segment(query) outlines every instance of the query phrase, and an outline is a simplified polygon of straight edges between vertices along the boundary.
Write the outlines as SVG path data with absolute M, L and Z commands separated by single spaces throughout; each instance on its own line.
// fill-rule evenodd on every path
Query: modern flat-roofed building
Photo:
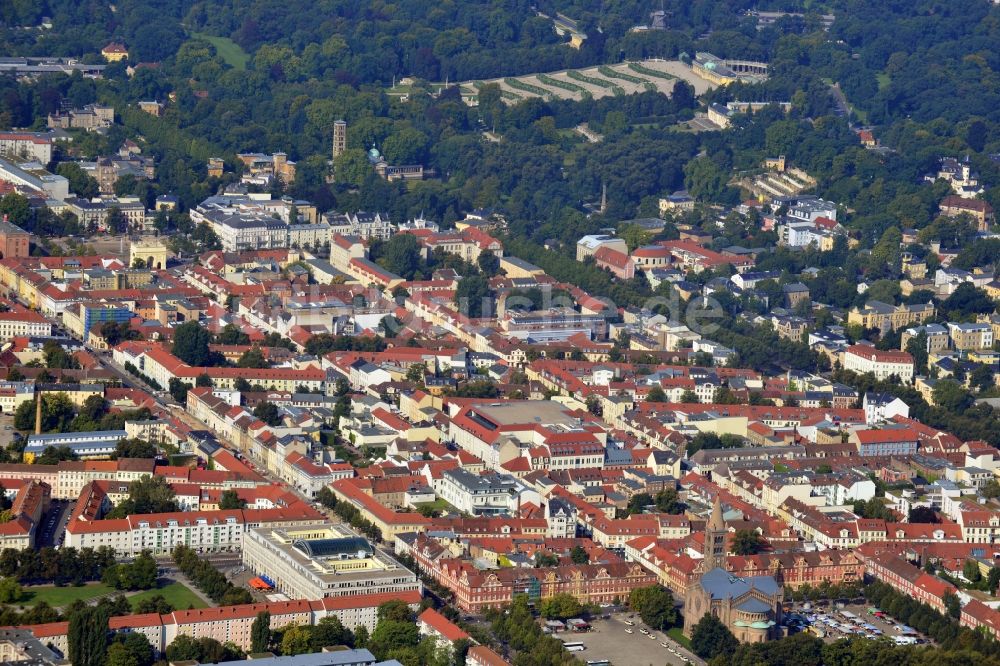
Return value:
M 374 666 L 377 661 L 373 654 L 366 649 L 348 649 L 342 650 L 302 654 L 291 656 L 277 656 L 258 658 L 253 659 L 255 665 L 262 666 Z M 241 666 L 248 660 L 219 662 L 217 666 Z M 378 662 L 379 663 L 393 663 L 391 662 Z
M 516 257 L 509 256 L 505 256 L 500 259 L 500 266 L 508 278 L 534 278 L 544 274 L 544 269 Z
M 2 132 L 0 136 L 0 154 L 36 160 L 44 166 L 52 161 L 52 143 L 51 136 L 46 134 L 33 132 Z
M 29 461 L 42 454 L 46 448 L 64 446 L 70 448 L 79 459 L 90 459 L 109 458 L 114 452 L 119 441 L 128 437 L 125 430 L 114 430 L 113 431 L 56 433 L 30 435 L 24 453 L 25 461 Z
M 572 410 L 557 402 L 540 400 L 475 403 L 462 408 L 452 420 L 448 435 L 459 447 L 483 460 L 488 469 L 499 470 L 501 465 L 515 458 L 533 454 L 538 465 L 550 468 L 603 467 L 607 434 L 602 423 Z
M 600 248 L 605 247 L 624 254 L 628 254 L 628 247 L 625 240 L 605 234 L 584 235 L 577 243 L 576 255 L 577 261 L 582 261 L 588 257 L 594 255 Z
M 591 340 L 605 338 L 607 334 L 607 320 L 602 316 L 579 313 L 569 308 L 551 308 L 547 310 L 529 311 L 508 311 L 500 322 L 501 327 L 508 337 L 540 343 L 565 340 L 581 333 Z
M 397 592 L 420 590 L 420 583 L 415 574 L 393 559 L 373 547 L 367 540 L 341 525 L 328 523 L 304 527 L 261 527 L 250 529 L 245 533 L 243 543 L 243 563 L 254 572 L 268 576 L 274 584 L 277 591 L 295 599 L 317 599 L 350 595 Z
M 37 192 L 42 196 L 47 196 L 55 200 L 64 201 L 69 197 L 69 186 L 68 181 L 65 177 L 45 171 L 42 160 L 24 162 L 11 159 L 0 158 L 0 179 L 21 187 L 28 188 Z M 4 153 L 3 146 L 8 143 L 1 137 L 5 136 L 0 133 L 0 154 Z
M 14 57 L 0 57 L 0 74 L 9 74 L 20 80 L 31 79 L 48 74 L 62 74 L 71 75 L 75 72 L 80 72 L 83 77 L 97 79 L 101 78 L 106 65 L 84 63 L 75 58 L 45 57 Z

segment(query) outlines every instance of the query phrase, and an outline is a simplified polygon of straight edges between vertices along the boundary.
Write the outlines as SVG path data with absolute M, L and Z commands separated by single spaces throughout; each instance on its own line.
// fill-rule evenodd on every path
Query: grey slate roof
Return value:
M 772 595 L 778 593 L 778 584 L 772 576 L 760 576 L 738 577 L 720 568 L 716 568 L 705 573 L 701 579 L 701 587 L 715 599 L 738 598 L 752 589 L 756 589 L 768 595 Z

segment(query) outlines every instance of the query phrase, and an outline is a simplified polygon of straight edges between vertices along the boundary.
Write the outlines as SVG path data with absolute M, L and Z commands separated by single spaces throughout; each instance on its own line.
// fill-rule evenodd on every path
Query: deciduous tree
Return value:
M 754 530 L 737 530 L 734 534 L 732 540 L 732 550 L 734 554 L 744 556 L 757 554 L 762 550 L 765 544 L 764 540 Z
M 641 617 L 644 623 L 654 629 L 666 629 L 675 625 L 678 620 L 678 615 L 671 592 L 659 584 L 646 587 L 633 589 L 629 596 L 629 607 Z
M 254 416 L 270 426 L 276 426 L 282 424 L 282 416 L 280 410 L 275 404 L 268 401 L 261 401 L 255 407 L 253 411 Z
M 712 659 L 720 655 L 729 656 L 734 653 L 739 643 L 729 629 L 716 617 L 710 613 L 706 613 L 693 628 L 691 639 L 692 650 L 700 657 L 707 660 Z
M 251 627 L 251 653 L 261 653 L 266 652 L 270 644 L 271 639 L 270 618 L 270 613 L 265 610 L 258 613 Z
M 219 503 L 219 508 L 225 510 L 242 509 L 246 508 L 247 504 L 245 500 L 240 498 L 236 490 L 232 489 L 227 489 L 222 492 Z
M 582 613 L 583 607 L 573 595 L 562 593 L 547 598 L 542 601 L 539 609 L 542 616 L 548 619 L 554 619 L 563 620 L 577 616 Z
M 209 344 L 211 340 L 211 334 L 197 321 L 192 320 L 182 324 L 174 330 L 174 339 L 172 347 L 172 353 L 187 364 L 197 367 L 206 365 L 209 360 Z

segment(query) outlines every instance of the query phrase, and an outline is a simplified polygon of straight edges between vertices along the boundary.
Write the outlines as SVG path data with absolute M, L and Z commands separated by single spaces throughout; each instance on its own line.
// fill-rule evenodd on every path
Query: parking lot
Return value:
M 14 438 L 19 435 L 13 427 L 13 414 L 0 414 L 0 447 L 7 448 L 13 442 Z
M 871 606 L 857 603 L 820 605 L 805 603 L 795 603 L 790 611 L 785 612 L 785 622 L 792 631 L 810 631 L 815 634 L 821 633 L 824 641 L 829 642 L 848 637 L 873 639 L 886 638 L 899 642 L 930 643 L 929 639 L 908 627 L 902 625 L 877 609 L 870 613 Z
M 650 664 L 667 664 L 678 666 L 689 663 L 702 664 L 704 662 L 680 646 L 660 631 L 650 631 L 648 636 L 641 631 L 648 630 L 637 616 L 630 618 L 628 614 L 616 614 L 607 619 L 596 619 L 592 621 L 592 631 L 580 633 L 562 633 L 557 636 L 567 642 L 582 642 L 587 649 L 573 654 L 583 662 L 606 659 L 616 666 L 646 666 Z M 630 627 L 627 622 L 634 623 Z M 625 630 L 632 630 L 631 634 Z
M 43 517 L 36 538 L 36 547 L 61 547 L 64 541 L 66 524 L 72 512 L 73 503 L 67 500 L 52 500 L 50 507 Z

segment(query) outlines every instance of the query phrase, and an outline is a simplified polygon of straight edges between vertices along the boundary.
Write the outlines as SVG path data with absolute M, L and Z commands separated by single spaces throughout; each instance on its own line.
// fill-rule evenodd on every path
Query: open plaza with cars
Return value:
M 624 612 L 613 612 L 591 619 L 585 632 L 568 629 L 554 634 L 585 663 L 602 663 L 606 660 L 617 666 L 636 666 L 658 662 L 679 666 L 686 664 L 704 664 L 702 660 L 663 632 L 646 627 L 637 615 Z M 897 622 L 880 609 L 864 603 L 800 602 L 786 606 L 784 623 L 789 634 L 805 631 L 830 642 L 845 638 L 890 640 L 901 645 L 931 643 L 929 639 L 915 630 Z
M 891 640 L 898 644 L 922 644 L 930 642 L 929 639 L 910 627 L 897 622 L 882 610 L 865 604 L 852 603 L 848 604 L 841 603 L 820 605 L 808 602 L 794 604 L 785 613 L 785 624 L 791 633 L 807 631 L 828 641 L 852 637 Z
M 560 633 L 556 635 L 569 646 L 578 643 L 585 649 L 573 651 L 584 663 L 609 661 L 616 666 L 644 666 L 650 663 L 661 663 L 679 666 L 690 663 L 699 664 L 705 663 L 661 631 L 649 630 L 638 617 L 631 614 L 610 614 L 591 620 L 589 631 Z

